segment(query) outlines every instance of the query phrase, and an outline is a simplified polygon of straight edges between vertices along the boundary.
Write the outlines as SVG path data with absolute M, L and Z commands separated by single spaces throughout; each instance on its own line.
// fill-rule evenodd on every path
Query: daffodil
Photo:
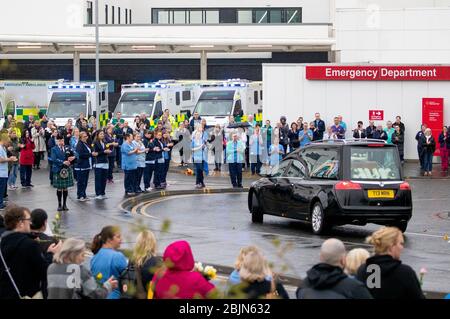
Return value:
M 98 273 L 96 277 L 98 281 L 99 279 L 99 281 L 102 280 L 103 276 L 102 273 Z
M 60 216 L 58 212 L 55 216 L 55 220 L 58 220 L 56 221 L 60 220 Z

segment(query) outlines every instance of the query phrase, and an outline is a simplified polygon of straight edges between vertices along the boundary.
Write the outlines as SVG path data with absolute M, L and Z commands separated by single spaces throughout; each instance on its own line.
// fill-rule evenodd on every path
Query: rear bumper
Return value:
M 327 216 L 332 220 L 338 223 L 358 224 L 373 223 L 405 222 L 407 222 L 411 219 L 412 215 L 412 207 L 394 207 L 386 208 L 388 207 L 383 207 L 379 209 L 374 208 L 370 209 L 341 209 L 327 212 Z

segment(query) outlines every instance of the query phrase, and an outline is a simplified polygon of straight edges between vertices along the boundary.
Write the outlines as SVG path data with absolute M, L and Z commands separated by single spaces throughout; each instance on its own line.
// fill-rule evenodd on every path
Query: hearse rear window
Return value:
M 351 175 L 351 180 L 400 180 L 401 178 L 400 164 L 397 149 L 394 147 L 355 147 L 351 147 L 351 159 L 350 163 Z

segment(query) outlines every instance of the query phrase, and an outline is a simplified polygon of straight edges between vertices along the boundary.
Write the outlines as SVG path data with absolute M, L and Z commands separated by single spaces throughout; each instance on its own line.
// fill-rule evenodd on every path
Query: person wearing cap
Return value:
M 72 168 L 71 169 L 72 163 L 75 159 L 74 155 L 70 148 L 64 145 L 64 137 L 61 135 L 57 135 L 56 140 L 57 144 L 51 149 L 52 166 L 53 176 L 53 187 L 57 189 L 56 193 L 58 201 L 58 211 L 67 211 L 68 209 L 66 204 L 68 195 L 68 188 L 73 186 L 74 184 Z

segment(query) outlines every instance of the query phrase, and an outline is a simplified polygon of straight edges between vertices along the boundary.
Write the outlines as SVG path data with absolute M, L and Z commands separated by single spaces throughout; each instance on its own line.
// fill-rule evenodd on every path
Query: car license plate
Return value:
M 394 190 L 368 190 L 368 197 L 371 198 L 389 198 L 393 199 L 394 197 Z

